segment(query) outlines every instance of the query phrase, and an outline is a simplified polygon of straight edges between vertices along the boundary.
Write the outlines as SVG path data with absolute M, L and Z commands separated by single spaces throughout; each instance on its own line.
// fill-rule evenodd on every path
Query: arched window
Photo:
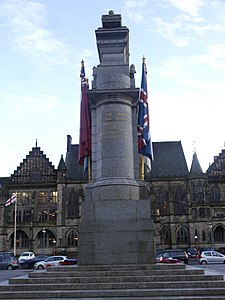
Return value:
M 184 187 L 176 187 L 174 193 L 174 211 L 176 215 L 187 214 L 188 211 L 187 198 L 186 194 L 183 188 Z
M 214 242 L 225 242 L 225 236 L 224 227 L 220 225 L 218 225 L 214 230 L 212 233 L 214 237 Z
M 159 209 L 159 212 L 161 216 L 163 216 L 169 214 L 169 204 L 168 195 L 166 189 L 164 187 L 160 187 L 157 191 L 156 193 L 157 203 L 157 209 Z
M 16 233 L 16 247 L 19 248 L 29 248 L 29 241 L 28 236 L 24 231 L 20 230 L 19 229 Z M 13 248 L 14 246 L 14 231 L 10 236 L 10 247 Z
M 53 232 L 49 230 L 44 227 L 43 229 L 38 232 L 37 237 L 37 247 L 43 249 L 42 253 L 44 254 L 45 252 L 45 248 L 52 248 L 56 245 L 53 244 L 56 242 L 56 238 Z
M 165 226 L 163 226 L 160 230 L 160 235 L 161 243 L 162 247 L 166 245 L 169 245 L 170 243 L 170 233 L 169 229 Z
M 184 227 L 180 227 L 177 231 L 176 235 L 178 236 L 176 238 L 177 244 L 181 244 L 189 242 L 188 241 L 188 236 L 187 231 Z
M 66 236 L 67 246 L 77 246 L 78 244 L 78 235 L 76 230 L 72 229 L 70 229 L 67 234 Z

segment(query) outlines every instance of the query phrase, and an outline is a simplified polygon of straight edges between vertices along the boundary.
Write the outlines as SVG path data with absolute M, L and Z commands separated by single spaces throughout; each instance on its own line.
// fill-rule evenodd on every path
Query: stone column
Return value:
M 92 90 L 88 90 L 88 97 L 91 104 L 92 112 L 92 180 L 86 187 L 85 200 L 82 204 L 81 213 L 81 222 L 79 226 L 79 264 L 142 264 L 154 262 L 154 242 L 153 223 L 151 219 L 150 198 L 144 183 L 139 180 L 139 157 L 137 149 L 137 103 L 139 95 L 139 89 L 134 87 L 134 79 L 130 78 L 129 59 L 129 31 L 127 27 L 121 25 L 121 16 L 110 11 L 108 15 L 102 15 L 102 27 L 96 30 L 96 37 L 100 63 L 93 71 L 94 80 L 92 86 Z

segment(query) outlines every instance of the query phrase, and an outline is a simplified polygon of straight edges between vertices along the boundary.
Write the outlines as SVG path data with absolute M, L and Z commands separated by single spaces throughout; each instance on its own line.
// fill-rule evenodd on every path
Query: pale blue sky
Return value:
M 145 55 L 148 71 L 148 86 L 152 141 L 181 141 L 189 168 L 194 147 L 204 172 L 212 161 L 214 156 L 219 154 L 224 147 L 225 109 L 225 4 L 224 0 L 97 0 L 88 1 L 62 0 L 0 0 L 0 70 L 1 74 L 0 87 L 0 123 L 1 129 L 0 140 L 0 176 L 7 176 L 15 170 L 34 146 L 37 138 L 38 144 L 53 164 L 57 167 L 62 153 L 65 158 L 67 133 L 71 135 L 73 143 L 78 143 L 79 133 L 80 89 L 80 61 L 85 60 L 86 75 L 92 80 L 92 67 L 99 63 L 94 30 L 102 26 L 101 16 L 111 10 L 122 15 L 122 24 L 130 29 L 130 63 L 136 66 L 136 87 L 140 87 L 142 55 Z

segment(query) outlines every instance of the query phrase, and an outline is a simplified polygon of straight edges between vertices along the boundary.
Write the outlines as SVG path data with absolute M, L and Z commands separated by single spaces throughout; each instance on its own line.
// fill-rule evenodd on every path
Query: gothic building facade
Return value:
M 41 149 L 36 144 L 10 177 L 0 178 L 0 251 L 16 251 L 17 256 L 24 251 L 33 251 L 38 254 L 65 254 L 76 257 L 79 250 L 79 224 L 81 216 L 82 201 L 85 201 L 85 185 L 88 179 L 84 176 L 82 167 L 78 163 L 78 145 L 74 145 L 70 136 L 68 134 L 65 160 L 61 157 L 58 167 L 54 167 Z M 191 168 L 188 169 L 181 142 L 153 142 L 154 159 L 150 171 L 145 173 L 145 180 L 148 188 L 152 209 L 152 216 L 155 223 L 155 241 L 156 249 L 197 247 L 198 248 L 209 247 L 218 248 L 225 245 L 225 149 L 216 157 L 205 173 L 203 173 L 196 154 L 194 152 Z M 5 206 L 5 202 L 15 192 L 17 196 L 17 205 L 15 210 L 15 204 Z

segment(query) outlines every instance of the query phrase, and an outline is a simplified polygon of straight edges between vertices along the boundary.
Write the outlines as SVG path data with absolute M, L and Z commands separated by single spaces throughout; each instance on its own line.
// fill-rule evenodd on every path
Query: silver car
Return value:
M 222 254 L 216 251 L 202 251 L 200 255 L 199 256 L 199 263 L 202 264 L 206 264 L 221 263 L 225 263 L 225 255 Z
M 61 262 L 67 259 L 67 256 L 51 256 L 49 257 L 43 261 L 36 262 L 34 265 L 34 269 L 39 269 L 37 270 L 45 269 L 51 266 L 55 266 L 60 264 L 58 263 Z

